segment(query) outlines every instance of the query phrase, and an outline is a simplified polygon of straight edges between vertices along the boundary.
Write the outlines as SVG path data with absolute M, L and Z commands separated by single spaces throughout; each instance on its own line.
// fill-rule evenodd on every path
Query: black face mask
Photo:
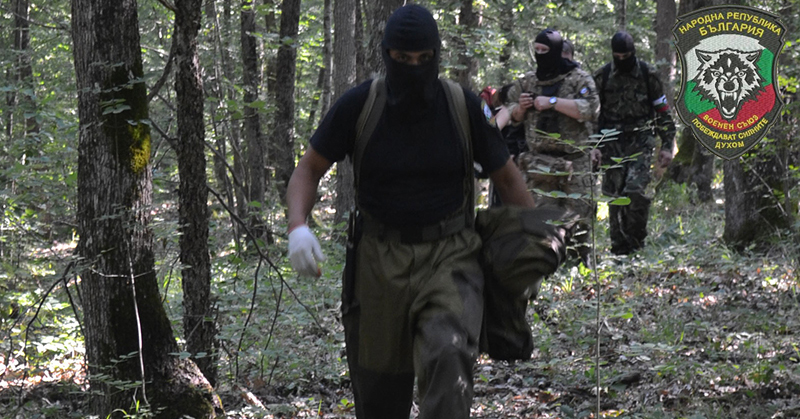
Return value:
M 563 46 L 563 42 L 561 36 L 558 32 L 551 29 L 545 29 L 537 35 L 534 42 L 549 46 L 549 51 L 544 54 L 535 54 L 535 58 L 537 63 L 537 69 L 536 73 L 539 80 L 546 80 L 551 79 L 557 76 L 561 73 L 563 59 L 561 55 Z
M 389 93 L 388 101 L 389 105 L 412 106 L 416 108 L 425 108 L 433 103 L 438 85 L 438 72 L 441 45 L 437 25 L 433 17 L 428 10 L 418 5 L 407 5 L 396 10 L 390 17 L 387 22 L 382 43 L 383 50 L 382 54 L 386 69 L 386 77 Z M 390 49 L 411 52 L 434 50 L 434 58 L 420 65 L 411 65 L 398 62 L 391 58 L 389 54 Z
M 621 60 L 615 57 L 613 59 L 615 68 L 619 71 L 624 73 L 628 73 L 632 71 L 636 63 L 636 59 L 635 54 L 631 54 L 627 59 Z
M 383 50 L 383 57 L 386 68 L 386 78 L 388 85 L 390 105 L 407 104 L 423 108 L 434 102 L 438 78 L 439 51 L 435 51 L 435 56 L 429 61 L 419 65 L 413 65 L 397 62 L 389 56 L 388 50 Z

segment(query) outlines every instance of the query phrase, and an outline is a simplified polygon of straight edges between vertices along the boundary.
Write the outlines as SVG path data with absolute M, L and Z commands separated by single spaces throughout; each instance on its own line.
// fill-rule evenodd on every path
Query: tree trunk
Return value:
M 473 7 L 473 0 L 461 0 L 459 19 L 459 23 L 461 35 L 456 38 L 455 42 L 457 46 L 459 68 L 455 71 L 454 80 L 464 87 L 470 90 L 476 90 L 472 82 L 473 77 L 477 74 L 478 66 L 478 62 L 470 52 L 475 42 L 473 35 L 478 25 L 478 16 Z
M 356 77 L 356 52 L 355 35 L 356 13 L 356 0 L 335 0 L 334 17 L 334 26 L 335 34 L 333 47 L 334 71 L 333 75 L 334 85 L 334 100 L 338 99 L 345 92 L 354 85 Z M 334 205 L 336 210 L 334 222 L 339 223 L 345 220 L 348 212 L 353 208 L 355 200 L 352 165 L 349 158 L 342 162 L 336 164 L 336 194 Z
M 515 29 L 515 16 L 514 12 L 515 4 L 514 0 L 503 0 L 500 5 L 501 9 L 500 16 L 500 30 L 507 42 L 503 46 L 499 58 L 500 66 L 502 73 L 499 78 L 502 86 L 512 80 L 511 56 L 518 43 L 517 32 Z
M 768 147 L 763 147 L 766 138 L 750 152 L 738 159 L 724 162 L 725 214 L 725 227 L 723 237 L 726 243 L 740 250 L 751 244 L 761 245 L 768 244 L 770 238 L 778 237 L 792 225 L 795 210 L 786 207 L 788 200 L 782 198 L 790 195 L 789 166 L 787 146 L 775 143 Z
M 356 16 L 354 38 L 356 49 L 356 60 L 357 64 L 356 71 L 356 83 L 369 79 L 371 70 L 368 70 L 366 66 L 366 52 L 364 46 L 364 27 L 365 23 L 364 14 L 364 9 L 362 0 L 356 0 L 355 4 L 356 10 Z M 326 113 L 329 107 L 325 109 Z
M 331 91 L 332 48 L 332 0 L 324 0 L 323 17 L 323 50 L 322 65 L 320 66 L 317 87 L 319 94 L 318 98 L 314 102 L 311 110 L 309 113 L 309 125 L 312 126 L 316 125 L 317 109 L 322 118 L 330 107 Z
M 255 104 L 259 97 L 260 76 L 255 36 L 252 34 L 256 31 L 255 20 L 256 16 L 253 0 L 243 0 L 241 14 L 241 51 L 243 64 L 244 116 L 244 139 L 246 150 L 247 172 L 247 193 L 249 216 L 249 227 L 254 239 L 262 237 L 265 231 L 263 223 L 259 215 L 259 205 L 251 205 L 252 202 L 263 203 L 265 195 L 265 154 L 259 112 Z
M 384 73 L 385 70 L 381 52 L 381 43 L 383 36 L 386 22 L 388 18 L 395 10 L 404 5 L 405 0 L 378 0 L 374 1 L 366 1 L 363 3 L 365 7 L 365 13 L 367 17 L 367 29 L 366 58 L 368 79 L 374 73 Z
M 76 252 L 82 258 L 81 279 L 83 291 L 86 355 L 92 393 L 91 411 L 104 418 L 117 408 L 129 409 L 134 398 L 149 403 L 152 409 L 164 409 L 155 417 L 172 418 L 188 415 L 197 418 L 215 418 L 214 400 L 219 404 L 210 386 L 194 363 L 174 356 L 178 349 L 169 320 L 161 303 L 154 267 L 153 237 L 149 227 L 151 209 L 150 131 L 147 123 L 148 115 L 138 28 L 137 3 L 133 0 L 72 0 L 73 52 L 76 72 L 80 126 L 78 153 L 78 218 L 80 241 Z M 147 383 L 130 388 L 129 383 Z
M 204 140 L 204 105 L 203 85 L 199 64 L 197 35 L 200 28 L 202 0 L 176 0 L 176 12 L 175 31 L 177 50 L 176 60 L 177 66 L 176 84 L 178 139 L 177 156 L 180 178 L 179 197 L 180 257 L 183 266 L 182 275 L 184 318 L 184 334 L 186 341 L 186 350 L 194 356 L 195 362 L 213 387 L 216 383 L 217 369 L 215 343 L 216 329 L 210 302 L 211 267 L 208 246 L 208 233 L 209 213 L 207 205 L 208 191 L 206 181 L 206 166 Z
M 627 6 L 627 0 L 616 0 L 616 20 L 617 30 L 621 31 L 626 30 L 627 20 L 627 16 L 626 12 Z
M 33 93 L 33 71 L 31 61 L 29 19 L 29 0 L 13 0 L 13 7 L 14 18 L 13 41 L 14 64 L 9 77 L 14 87 L 7 95 L 8 113 L 6 117 L 6 132 L 9 138 L 15 133 L 15 121 L 14 114 L 21 115 L 28 114 L 24 119 L 25 123 L 24 134 L 39 133 L 39 126 L 36 120 L 36 103 Z M 32 146 L 26 148 L 25 155 L 38 154 L 38 149 Z
M 284 197 L 289 179 L 294 168 L 294 123 L 295 103 L 294 99 L 296 66 L 296 40 L 299 28 L 300 10 L 301 0 L 283 0 L 281 11 L 280 33 L 281 45 L 278 51 L 277 61 L 275 95 L 277 110 L 274 121 L 270 143 L 273 148 L 272 160 L 275 165 L 277 185 L 279 196 Z
M 656 7 L 657 10 L 654 25 L 656 34 L 655 57 L 655 62 L 659 77 L 663 82 L 664 92 L 667 98 L 670 108 L 674 109 L 674 89 L 672 81 L 674 72 L 675 60 L 675 54 L 671 45 L 672 37 L 672 27 L 676 19 L 676 5 L 675 0 L 657 0 Z

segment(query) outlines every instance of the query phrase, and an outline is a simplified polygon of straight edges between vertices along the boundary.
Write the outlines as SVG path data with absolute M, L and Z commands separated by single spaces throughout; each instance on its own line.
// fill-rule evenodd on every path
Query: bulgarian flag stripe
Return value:
M 656 112 L 661 113 L 668 111 L 669 107 L 666 96 L 662 95 L 661 97 L 653 101 L 652 104 Z
M 754 100 L 750 100 L 744 103 L 735 120 L 729 121 L 723 119 L 720 114 L 719 110 L 715 107 L 698 115 L 698 119 L 705 122 L 709 126 L 718 131 L 725 132 L 735 132 L 744 130 L 754 125 L 774 107 L 776 96 L 773 86 L 769 85 L 763 91 L 759 92 Z

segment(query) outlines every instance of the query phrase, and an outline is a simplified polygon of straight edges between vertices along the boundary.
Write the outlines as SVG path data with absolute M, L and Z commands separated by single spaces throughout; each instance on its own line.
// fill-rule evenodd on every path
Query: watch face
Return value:
M 550 98 L 549 101 L 551 104 L 555 104 L 557 100 L 557 97 L 554 96 Z

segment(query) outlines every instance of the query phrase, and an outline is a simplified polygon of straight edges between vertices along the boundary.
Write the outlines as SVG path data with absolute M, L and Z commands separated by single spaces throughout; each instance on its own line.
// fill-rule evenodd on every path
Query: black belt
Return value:
M 466 226 L 466 220 L 462 211 L 458 214 L 450 217 L 435 224 L 425 226 L 405 227 L 397 227 L 387 225 L 369 216 L 365 215 L 363 225 L 363 233 L 380 239 L 386 241 L 394 241 L 409 244 L 422 243 L 436 240 L 453 235 L 463 230 Z

